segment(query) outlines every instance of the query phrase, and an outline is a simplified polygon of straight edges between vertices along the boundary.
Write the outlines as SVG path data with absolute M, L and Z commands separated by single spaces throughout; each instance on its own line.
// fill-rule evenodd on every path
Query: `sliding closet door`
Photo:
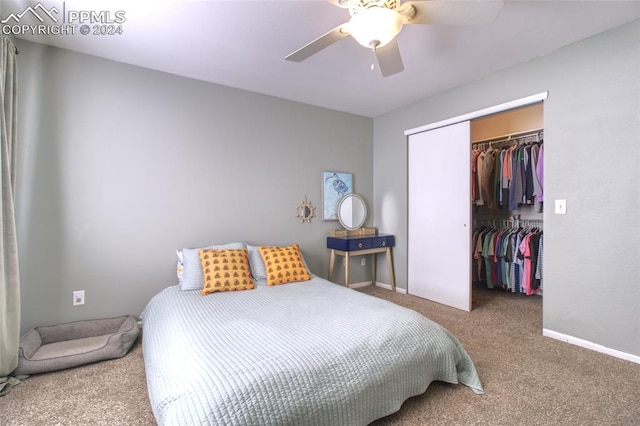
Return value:
M 409 136 L 408 145 L 408 293 L 467 311 L 471 311 L 471 238 L 470 223 L 471 217 L 470 122 L 459 123 Z

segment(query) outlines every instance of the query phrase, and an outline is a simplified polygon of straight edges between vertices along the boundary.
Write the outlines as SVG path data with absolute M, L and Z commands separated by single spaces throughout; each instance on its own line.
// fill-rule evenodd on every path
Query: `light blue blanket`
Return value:
M 471 359 L 457 340 L 442 327 L 416 312 L 315 277 L 311 281 L 272 286 L 260 285 L 254 290 L 219 293 L 203 296 L 197 291 L 181 291 L 177 286 L 169 287 L 151 299 L 143 314 L 143 350 L 150 401 L 157 421 L 160 425 L 236 424 L 243 425 L 364 425 L 396 411 L 407 398 L 423 393 L 433 380 L 466 384 L 476 393 L 484 393 Z

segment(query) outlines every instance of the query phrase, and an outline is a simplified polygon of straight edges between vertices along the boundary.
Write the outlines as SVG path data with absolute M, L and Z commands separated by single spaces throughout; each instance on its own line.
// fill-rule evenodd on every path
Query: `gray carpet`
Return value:
M 542 301 L 540 297 L 528 297 L 489 290 L 474 290 L 474 311 L 465 313 L 411 296 L 395 294 L 381 288 L 367 287 L 359 291 L 389 300 L 420 312 L 441 324 L 458 337 L 474 360 L 485 389 L 486 395 L 475 395 L 468 387 L 433 383 L 424 394 L 409 399 L 397 413 L 375 422 L 375 426 L 392 425 L 640 425 L 640 365 L 543 337 L 541 319 Z M 0 425 L 154 425 L 147 395 L 141 347 L 139 340 L 126 357 L 68 370 L 32 376 L 0 399 Z

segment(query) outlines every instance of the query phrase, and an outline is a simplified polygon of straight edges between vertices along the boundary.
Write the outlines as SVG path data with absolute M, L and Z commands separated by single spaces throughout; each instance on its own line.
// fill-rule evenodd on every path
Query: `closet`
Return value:
M 543 219 L 542 215 L 544 194 L 544 135 L 542 119 L 542 103 L 533 105 L 478 119 L 471 122 L 472 220 L 472 239 L 470 256 L 473 288 L 499 289 L 527 295 L 541 295 L 543 291 Z
M 516 101 L 407 131 L 408 139 L 408 251 L 407 292 L 411 294 L 468 311 L 472 309 L 472 288 L 480 286 L 530 292 L 540 286 L 542 279 L 536 277 L 536 269 L 542 266 L 540 249 L 534 253 L 530 249 L 514 260 L 508 249 L 517 244 L 526 250 L 528 246 L 522 241 L 535 242 L 542 237 L 542 206 L 537 197 L 543 197 L 540 180 L 521 193 L 510 190 L 509 165 L 506 155 L 519 159 L 544 153 L 544 135 L 542 117 L 542 102 L 546 97 L 546 92 Z M 478 180 L 477 171 L 471 168 L 474 163 L 477 168 L 480 152 L 489 153 L 494 163 L 506 165 L 504 169 L 488 168 L 488 179 Z M 482 251 L 477 254 L 479 237 L 483 237 Z M 521 269 L 511 271 L 514 262 Z M 491 280 L 486 281 L 488 266 Z M 491 241 L 483 238 L 491 234 Z

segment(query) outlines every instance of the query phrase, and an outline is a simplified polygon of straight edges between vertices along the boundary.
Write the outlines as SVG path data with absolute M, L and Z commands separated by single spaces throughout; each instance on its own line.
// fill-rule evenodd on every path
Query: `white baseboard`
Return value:
M 377 282 L 374 284 L 378 287 L 384 288 L 388 290 L 390 290 L 392 289 L 391 285 L 386 283 Z M 396 285 L 396 292 L 399 293 L 403 294 L 407 294 L 407 293 L 406 289 L 398 288 Z
M 363 282 L 355 283 L 350 283 L 348 287 L 353 289 L 360 288 L 372 285 L 372 281 L 367 281 Z M 387 289 L 387 290 L 391 290 L 391 285 L 386 283 L 377 282 L 376 281 L 375 286 Z M 407 293 L 406 289 L 403 289 L 396 287 L 396 292 L 399 293 L 403 294 L 407 294 Z
M 549 337 L 558 340 L 571 344 L 582 347 L 629 361 L 640 364 L 640 356 L 627 353 L 603 346 L 589 341 L 547 329 L 543 329 L 543 336 Z
M 369 286 L 373 283 L 371 281 L 367 281 L 365 282 L 353 283 L 349 284 L 348 288 L 354 288 L 352 289 L 365 287 L 368 286 Z

